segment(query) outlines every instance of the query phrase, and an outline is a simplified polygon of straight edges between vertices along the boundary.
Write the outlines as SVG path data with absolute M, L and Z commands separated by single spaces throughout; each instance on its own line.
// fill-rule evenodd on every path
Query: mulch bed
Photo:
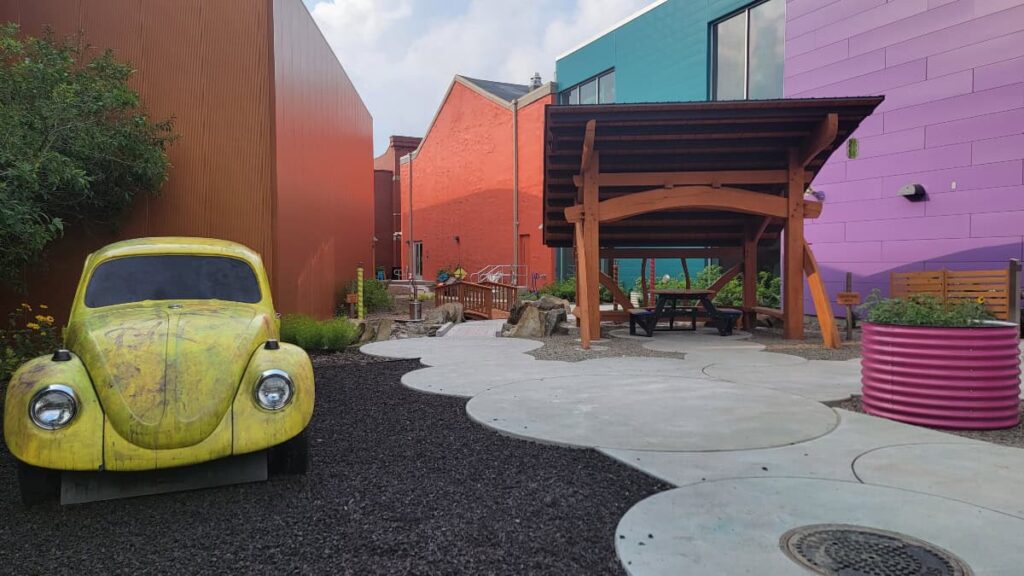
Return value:
M 936 430 L 960 436 L 1012 447 L 1024 448 L 1024 403 L 1021 407 L 1021 423 L 1014 427 L 996 430 L 960 430 L 940 429 Z M 854 396 L 847 400 L 828 404 L 831 406 L 856 412 L 864 413 L 860 396 Z
M 415 361 L 343 361 L 350 352 L 316 358 L 317 406 L 310 431 L 312 463 L 309 476 L 277 478 L 261 483 L 60 508 L 56 504 L 24 509 L 18 501 L 14 459 L 0 447 L 0 572 L 63 574 L 511 574 L 622 574 L 614 549 L 614 528 L 631 505 L 669 486 L 592 451 L 553 447 L 504 437 L 471 422 L 464 412 L 465 400 L 412 392 L 399 384 L 401 374 L 421 366 Z

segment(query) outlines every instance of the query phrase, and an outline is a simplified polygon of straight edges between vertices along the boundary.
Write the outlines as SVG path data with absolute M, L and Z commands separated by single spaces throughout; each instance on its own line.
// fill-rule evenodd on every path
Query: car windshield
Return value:
M 253 269 L 244 261 L 230 257 L 197 255 L 146 255 L 118 258 L 103 262 L 94 271 L 86 289 L 84 301 L 86 306 L 92 308 L 150 300 L 215 299 L 246 303 L 258 303 L 261 299 L 259 284 Z

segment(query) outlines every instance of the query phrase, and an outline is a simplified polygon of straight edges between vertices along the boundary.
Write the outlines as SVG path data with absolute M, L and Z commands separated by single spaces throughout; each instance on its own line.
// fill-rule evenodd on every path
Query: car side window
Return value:
M 164 300 L 215 299 L 245 303 L 258 303 L 261 299 L 260 287 L 255 272 L 245 261 L 230 257 L 201 255 L 142 255 L 117 258 L 103 262 L 95 268 L 87 286 L 84 299 L 85 307 L 94 308 L 150 300 Z

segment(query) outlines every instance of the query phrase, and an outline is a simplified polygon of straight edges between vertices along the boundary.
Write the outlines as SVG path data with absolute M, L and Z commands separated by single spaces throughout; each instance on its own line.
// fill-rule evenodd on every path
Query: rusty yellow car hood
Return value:
M 254 350 L 272 335 L 272 320 L 257 307 L 223 302 L 187 301 L 179 304 L 152 302 L 93 310 L 80 321 L 68 327 L 67 344 L 85 363 L 103 409 L 113 428 L 125 439 L 140 447 L 152 449 L 170 449 L 195 445 L 210 435 L 230 409 L 242 376 Z

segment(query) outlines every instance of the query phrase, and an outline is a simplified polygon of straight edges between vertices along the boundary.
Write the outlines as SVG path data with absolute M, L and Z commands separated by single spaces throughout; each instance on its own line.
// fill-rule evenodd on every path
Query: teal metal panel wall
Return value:
M 709 23 L 752 3 L 751 0 L 669 0 L 664 3 L 556 61 L 556 79 L 560 88 L 569 87 L 610 68 L 616 69 L 616 102 L 626 103 L 706 100 L 708 96 L 709 44 Z

